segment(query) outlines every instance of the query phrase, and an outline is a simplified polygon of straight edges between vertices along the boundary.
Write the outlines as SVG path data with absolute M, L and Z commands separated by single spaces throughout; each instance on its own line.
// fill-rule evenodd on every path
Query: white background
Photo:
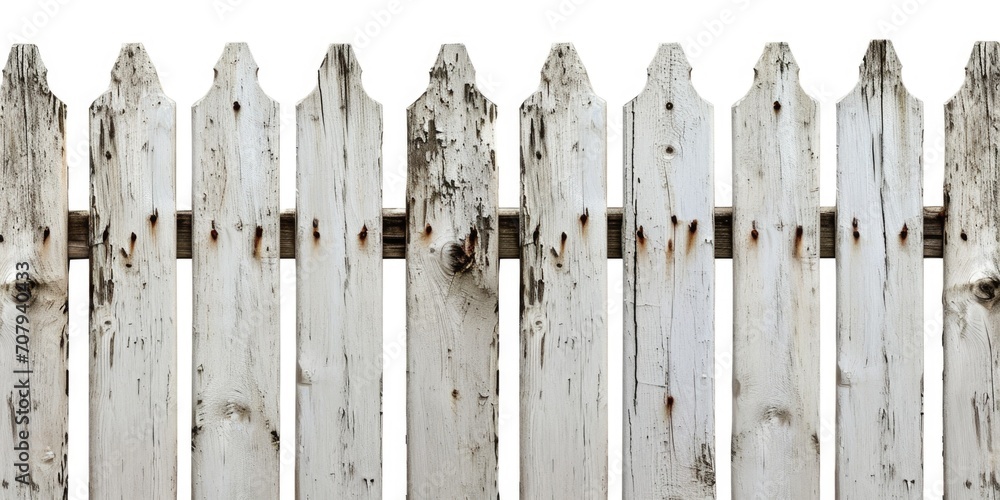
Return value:
M 1000 38 L 1000 3 L 945 0 L 846 0 L 821 2 L 749 0 L 643 2 L 587 0 L 557 0 L 488 2 L 415 0 L 328 2 L 245 0 L 177 0 L 159 3 L 117 0 L 34 0 L 3 3 L 0 27 L 7 42 L 39 43 L 54 93 L 68 104 L 68 147 L 71 210 L 88 208 L 87 107 L 106 88 L 121 42 L 143 41 L 159 71 L 164 89 L 178 104 L 178 209 L 190 209 L 190 106 L 210 88 L 214 65 L 226 41 L 248 41 L 258 64 L 261 88 L 281 104 L 281 207 L 294 208 L 294 105 L 311 91 L 328 42 L 354 42 L 369 94 L 385 106 L 383 201 L 386 207 L 403 207 L 405 171 L 405 108 L 426 89 L 428 71 L 442 42 L 466 43 L 483 93 L 499 106 L 498 149 L 501 206 L 515 207 L 518 200 L 518 106 L 537 87 L 540 68 L 552 42 L 573 41 L 587 66 L 594 89 L 609 105 L 609 206 L 621 205 L 621 106 L 643 89 L 646 67 L 660 42 L 682 41 L 693 64 L 694 85 L 715 107 L 716 205 L 731 205 L 730 106 L 750 88 L 754 65 L 766 41 L 788 41 L 800 66 L 802 87 L 821 103 L 821 197 L 823 205 L 835 204 L 835 103 L 855 85 L 858 66 L 870 38 L 891 38 L 903 63 L 905 84 L 926 106 L 925 165 L 925 205 L 942 204 L 943 104 L 960 87 L 973 40 Z M 384 489 L 387 499 L 405 495 L 405 354 L 403 261 L 395 260 L 385 264 Z M 71 264 L 70 305 L 70 499 L 87 499 L 88 412 L 87 365 L 88 280 L 85 260 Z M 517 413 L 518 271 L 516 260 L 501 263 L 501 356 L 500 479 L 503 498 L 517 498 Z M 941 427 L 941 261 L 926 262 L 925 329 L 912 335 L 925 338 L 925 495 L 940 499 L 942 488 Z M 720 498 L 729 498 L 732 280 L 730 261 L 717 260 L 717 479 Z M 293 498 L 294 449 L 294 262 L 283 260 L 281 277 L 282 373 L 282 498 Z M 822 498 L 833 498 L 835 309 L 834 262 L 822 261 Z M 621 450 L 621 262 L 609 261 L 610 497 L 620 498 Z M 179 262 L 179 492 L 187 499 L 190 485 L 190 262 Z

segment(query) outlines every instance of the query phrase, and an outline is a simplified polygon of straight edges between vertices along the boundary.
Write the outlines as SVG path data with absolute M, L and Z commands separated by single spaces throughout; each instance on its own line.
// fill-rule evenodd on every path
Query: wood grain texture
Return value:
M 279 492 L 279 274 L 278 148 L 279 124 L 278 104 L 266 96 L 257 84 L 257 67 L 246 44 L 228 44 L 217 64 L 213 88 L 192 107 L 193 190 L 192 263 L 194 278 L 193 331 L 193 375 L 192 486 L 194 499 L 246 498 L 277 499 Z
M 715 498 L 714 351 L 713 148 L 712 106 L 698 95 L 690 81 L 691 68 L 679 44 L 661 45 L 648 70 L 648 82 L 640 95 L 624 106 L 624 198 L 622 250 L 624 268 L 623 498 Z
M 923 336 L 922 175 L 923 103 L 908 94 L 901 80 L 902 68 L 890 42 L 883 40 L 872 41 L 861 67 L 859 84 L 837 106 L 838 161 L 837 290 L 837 375 L 836 498 L 924 498 L 922 457 Z
M 1000 189 L 1000 154 L 996 148 L 1000 118 L 1000 47 L 997 42 L 977 42 L 966 68 L 966 79 L 961 89 L 945 106 L 945 223 L 943 308 L 944 312 L 944 467 L 945 497 L 951 499 L 996 498 L 1000 479 L 1000 454 L 996 436 L 1000 436 L 1000 414 L 995 387 L 1000 381 L 1000 352 L 995 345 L 1000 345 L 1000 309 L 994 310 L 1000 287 Z
M 755 69 L 755 80 L 748 94 L 733 107 L 733 250 L 734 294 L 732 492 L 734 498 L 775 498 L 806 499 L 819 497 L 819 282 L 818 107 L 798 85 L 798 70 L 787 44 L 768 44 Z
M 381 186 L 382 107 L 364 93 L 360 69 L 350 45 L 331 45 L 319 70 L 316 89 L 297 106 L 297 256 L 297 376 L 296 497 L 300 499 L 353 498 L 382 499 L 381 451 L 382 333 L 382 290 Z
M 0 382 L 6 394 L 3 421 L 10 423 L 10 431 L 0 433 L 0 448 L 5 458 L 1 474 L 4 499 L 65 498 L 68 493 L 67 470 L 68 390 L 67 355 L 68 302 L 67 217 L 67 168 L 65 160 L 65 105 L 51 93 L 46 80 L 47 71 L 35 46 L 16 44 L 11 49 L 0 90 L 0 139 L 2 146 L 2 174 L 0 178 L 0 269 L 4 278 L 4 292 L 0 298 L 0 327 L 5 332 L 0 347 Z
M 606 148 L 606 103 L 593 93 L 584 67 L 572 44 L 555 44 L 543 66 L 539 90 L 521 106 L 521 283 L 520 492 L 524 499 L 569 498 L 605 498 L 608 492 L 607 377 Z
M 93 217 L 90 238 L 93 254 L 90 263 L 91 280 L 90 433 L 90 495 L 94 498 L 174 499 L 177 493 L 176 217 L 175 213 L 176 109 L 174 103 L 163 94 L 156 71 L 141 44 L 125 44 L 111 73 L 110 90 L 96 99 L 90 109 L 91 213 Z
M 497 168 L 494 146 L 496 107 L 475 88 L 475 73 L 463 45 L 443 45 L 434 66 L 427 91 L 407 109 L 408 159 L 407 208 L 407 408 L 408 498 L 497 498 L 498 308 Z

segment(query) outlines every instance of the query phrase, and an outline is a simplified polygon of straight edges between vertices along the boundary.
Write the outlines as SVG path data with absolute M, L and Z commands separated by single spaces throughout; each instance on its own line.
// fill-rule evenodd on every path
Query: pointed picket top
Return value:
M 452 102 L 453 99 L 470 99 L 477 95 L 481 95 L 476 87 L 476 72 L 464 44 L 442 44 L 438 56 L 430 71 L 430 77 L 427 89 L 417 102 L 434 98 L 443 103 Z M 408 109 L 414 109 L 415 101 Z
M 440 49 L 434 65 L 430 71 L 432 85 L 436 80 L 446 79 L 458 82 L 469 83 L 475 83 L 475 70 L 468 55 L 467 50 L 464 44 L 443 44 Z
M 553 44 L 541 71 L 541 81 L 538 93 L 571 93 L 575 91 L 592 92 L 592 88 L 584 65 L 572 43 L 558 43 Z
M 33 44 L 14 44 L 10 50 L 7 63 L 3 71 L 3 87 L 9 92 L 19 82 L 33 84 L 43 94 L 51 93 L 47 83 L 47 69 L 42 60 L 37 46 Z
M 974 45 L 965 69 L 966 77 L 958 91 L 946 103 L 946 108 L 952 108 L 963 96 L 973 93 L 973 88 L 978 87 L 981 81 L 989 79 L 1000 79 L 1000 42 L 994 41 L 977 41 Z
M 317 99 L 322 101 L 324 85 L 329 86 L 330 82 L 339 82 L 343 89 L 349 88 L 353 91 L 360 92 L 364 99 L 371 100 L 364 88 L 362 80 L 362 69 L 351 44 L 330 44 L 326 54 L 317 72 L 318 82 L 311 93 L 297 104 L 297 109 L 301 110 L 310 105 L 311 100 Z M 339 96 L 337 100 L 345 100 L 344 96 Z
M 788 44 L 784 42 L 775 42 L 766 44 L 762 54 L 754 68 L 754 77 L 753 84 L 748 92 L 733 107 L 739 107 L 756 95 L 785 94 L 792 90 L 796 95 L 810 103 L 815 107 L 816 103 L 812 100 L 800 85 L 799 76 L 799 67 L 793 56 Z M 772 106 L 775 111 L 780 111 L 783 104 L 775 99 Z
M 147 93 L 162 93 L 162 89 L 157 72 L 147 52 L 141 43 L 127 43 L 122 45 L 120 53 L 111 71 L 112 81 L 111 90 L 120 89 L 123 84 L 134 87 L 145 89 Z
M 895 51 L 891 40 L 879 39 L 871 41 L 860 68 L 860 80 L 858 85 L 862 86 L 867 82 L 888 77 L 897 80 L 901 80 L 901 76 L 902 66 Z
M 681 45 L 677 43 L 666 43 L 660 45 L 654 57 L 647 68 L 647 80 L 642 92 L 643 93 L 656 91 L 657 88 L 663 88 L 669 86 L 676 86 L 677 82 L 682 82 L 693 89 L 691 82 L 691 76 L 692 68 Z M 694 94 L 701 100 L 707 103 L 695 90 Z
M 257 65 L 247 43 L 243 42 L 226 43 L 222 54 L 214 67 L 215 77 L 211 88 L 208 93 L 193 105 L 197 107 L 206 102 L 214 95 L 225 93 L 234 97 L 232 104 L 234 110 L 239 111 L 242 106 L 240 98 L 246 95 L 248 100 L 261 98 L 276 106 L 277 102 L 270 98 L 259 85 Z

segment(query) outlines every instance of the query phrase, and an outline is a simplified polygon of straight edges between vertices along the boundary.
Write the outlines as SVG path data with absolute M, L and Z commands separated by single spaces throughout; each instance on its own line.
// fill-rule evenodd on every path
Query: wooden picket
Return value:
M 429 88 L 407 111 L 408 154 L 406 275 L 407 279 L 407 493 L 412 498 L 497 498 L 497 461 L 499 282 L 497 202 L 498 173 L 494 145 L 496 107 L 475 87 L 475 71 L 463 45 L 443 45 L 431 72 Z
M 996 145 L 996 129 L 1000 124 L 1000 43 L 980 42 L 975 45 L 967 65 L 965 82 L 960 90 L 945 106 L 945 166 L 944 197 L 947 214 L 945 225 L 943 301 L 944 305 L 944 466 L 945 496 L 950 499 L 994 497 L 1000 482 L 1000 469 L 994 436 L 1000 436 L 1000 414 L 995 387 L 1000 380 L 1000 356 L 992 347 L 999 342 L 1000 320 L 992 309 L 1000 295 L 1000 237 L 998 233 L 1000 197 L 996 180 L 1000 175 L 1000 157 Z
M 381 451 L 382 327 L 382 256 L 381 191 L 373 188 L 381 183 L 382 107 L 366 95 L 361 83 L 361 71 L 350 46 L 332 44 L 319 70 L 316 90 L 297 106 L 297 214 L 296 242 L 298 339 L 296 470 L 296 490 L 298 499 L 326 499 L 333 492 L 346 498 L 382 498 Z
M 257 83 L 257 67 L 246 44 L 228 44 L 215 68 L 215 80 L 209 93 L 192 107 L 193 190 L 192 261 L 194 287 L 193 322 L 193 363 L 192 496 L 196 499 L 244 498 L 277 498 L 279 493 L 279 422 L 278 183 L 278 104 L 265 95 Z
M 584 66 L 572 44 L 555 44 L 542 68 L 539 89 L 521 106 L 521 286 L 520 489 L 522 498 L 600 498 L 608 494 L 607 379 L 607 334 L 606 189 L 606 103 L 592 92 Z
M 861 67 L 860 80 L 854 91 L 838 104 L 837 325 L 838 333 L 836 486 L 838 498 L 923 498 L 922 461 L 923 326 L 922 185 L 921 152 L 923 133 L 923 104 L 908 94 L 901 81 L 901 66 L 889 41 L 872 41 Z
M 68 387 L 67 355 L 68 307 L 67 226 L 68 197 L 65 128 L 66 107 L 48 88 L 45 69 L 36 46 L 18 44 L 10 51 L 0 92 L 0 143 L 2 147 L 2 174 L 0 180 L 0 266 L 4 279 L 4 292 L 0 297 L 0 324 L 3 328 L 3 340 L 0 344 L 0 381 L 7 395 L 3 422 L 9 422 L 10 428 L 0 433 L 0 449 L 9 454 L 1 474 L 4 499 L 64 498 L 68 491 L 67 475 Z
M 153 65 L 141 44 L 126 44 L 113 69 L 110 89 L 93 103 L 90 111 L 91 173 L 91 269 L 90 446 L 90 493 L 93 498 L 174 498 L 177 493 L 176 219 L 175 214 L 176 118 L 175 104 L 163 94 Z
M 624 107 L 624 160 L 623 261 L 624 265 L 623 490 L 624 498 L 715 498 L 714 351 L 714 305 L 713 190 L 712 106 L 699 96 L 690 82 L 691 68 L 679 44 L 662 45 L 649 68 L 646 89 Z
M 945 207 L 922 207 L 924 105 L 906 90 L 892 43 L 878 39 L 868 46 L 856 88 L 837 105 L 837 207 L 819 207 L 819 107 L 799 85 L 798 68 L 786 44 L 768 44 L 757 64 L 752 88 L 733 108 L 733 207 L 714 207 L 713 107 L 691 85 L 691 67 L 678 44 L 662 45 L 648 68 L 646 87 L 623 108 L 624 208 L 607 207 L 607 105 L 595 92 L 573 45 L 555 44 L 541 70 L 541 84 L 520 106 L 520 207 L 499 208 L 495 105 L 476 88 L 474 69 L 463 45 L 442 45 L 426 91 L 407 109 L 407 209 L 382 209 L 382 107 L 363 90 L 360 65 L 349 45 L 330 45 L 313 90 L 296 108 L 297 210 L 279 211 L 279 106 L 258 86 L 256 65 L 246 44 L 227 44 L 216 66 L 213 87 L 192 109 L 192 211 L 175 209 L 176 105 L 164 94 L 150 57 L 140 44 L 125 44 L 112 70 L 110 88 L 90 106 L 90 210 L 68 211 L 65 106 L 50 92 L 36 46 L 15 44 L 8 58 L 1 89 L 0 264 L 7 292 L 0 297 L 0 380 L 8 395 L 0 446 L 11 454 L 0 478 L 3 499 L 68 498 L 68 259 L 90 259 L 90 497 L 175 499 L 180 477 L 191 473 L 191 498 L 279 498 L 279 258 L 295 258 L 297 295 L 295 498 L 382 498 L 382 260 L 406 257 L 407 495 L 413 498 L 498 498 L 499 394 L 498 350 L 500 258 L 520 259 L 520 498 L 606 498 L 609 493 L 608 388 L 608 258 L 623 258 L 623 498 L 716 498 L 714 258 L 734 258 L 732 498 L 819 498 L 820 490 L 819 258 L 837 257 L 836 498 L 918 498 L 926 495 L 923 474 L 923 259 L 944 256 L 944 491 L 946 498 L 986 498 L 1000 490 L 997 447 L 1000 419 L 994 392 L 1000 360 L 993 350 L 1000 322 L 991 311 L 1000 294 L 999 152 L 994 130 L 1000 126 L 1000 43 L 976 43 L 961 90 L 945 105 Z M 192 471 L 178 471 L 176 259 L 193 259 Z
M 732 489 L 735 498 L 817 498 L 819 494 L 819 367 L 818 232 L 819 212 L 818 183 L 818 108 L 798 84 L 798 68 L 786 43 L 768 45 L 755 68 L 754 84 L 748 94 L 733 107 L 733 259 L 734 287 Z

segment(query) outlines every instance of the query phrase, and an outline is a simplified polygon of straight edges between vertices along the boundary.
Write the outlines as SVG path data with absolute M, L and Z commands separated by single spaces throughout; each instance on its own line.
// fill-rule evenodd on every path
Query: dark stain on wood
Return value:
M 636 236 L 637 242 L 640 246 L 645 246 L 646 238 L 644 232 L 644 227 L 640 225 L 636 232 Z
M 585 209 L 583 214 L 580 217 L 580 221 L 582 225 L 582 226 L 586 227 L 589 217 L 589 209 Z
M 366 243 L 367 238 L 368 234 L 368 229 L 366 224 L 364 224 L 361 230 L 358 235 L 358 237 L 362 244 Z
M 908 225 L 904 223 L 904 224 L 899 235 L 901 240 L 901 241 L 905 242 L 908 236 Z
M 253 253 L 254 257 L 260 257 L 260 248 L 262 241 L 263 234 L 264 232 L 262 226 L 258 225 L 255 229 L 254 246 Z
M 781 110 L 782 106 L 779 101 L 774 101 L 773 104 L 773 109 L 775 112 L 779 112 Z
M 964 241 L 968 241 L 968 237 L 967 233 L 963 230 L 960 234 L 960 238 Z
M 211 221 L 211 230 L 210 234 L 213 241 L 217 241 L 219 234 L 216 228 L 215 221 L 213 221 L 215 220 Z
M 241 106 L 239 102 L 238 101 L 234 101 L 233 104 L 233 109 L 235 112 L 239 112 L 241 108 Z
M 859 222 L 857 218 L 853 218 L 852 223 L 853 233 L 853 237 L 857 243 L 860 237 L 859 226 Z
M 756 227 L 756 223 L 757 222 L 753 221 L 752 224 L 751 236 L 752 240 L 757 241 L 759 237 L 759 233 Z
M 716 481 L 716 476 L 714 470 L 714 456 L 712 446 L 702 442 L 701 447 L 701 452 L 696 460 L 695 467 L 695 473 L 698 481 L 707 487 L 714 488 Z
M 158 215 L 158 209 L 154 209 L 154 213 L 149 216 L 149 221 L 151 225 L 155 227 L 156 224 L 159 216 Z
M 43 243 L 47 242 L 51 234 L 51 230 L 47 225 L 43 230 Z

